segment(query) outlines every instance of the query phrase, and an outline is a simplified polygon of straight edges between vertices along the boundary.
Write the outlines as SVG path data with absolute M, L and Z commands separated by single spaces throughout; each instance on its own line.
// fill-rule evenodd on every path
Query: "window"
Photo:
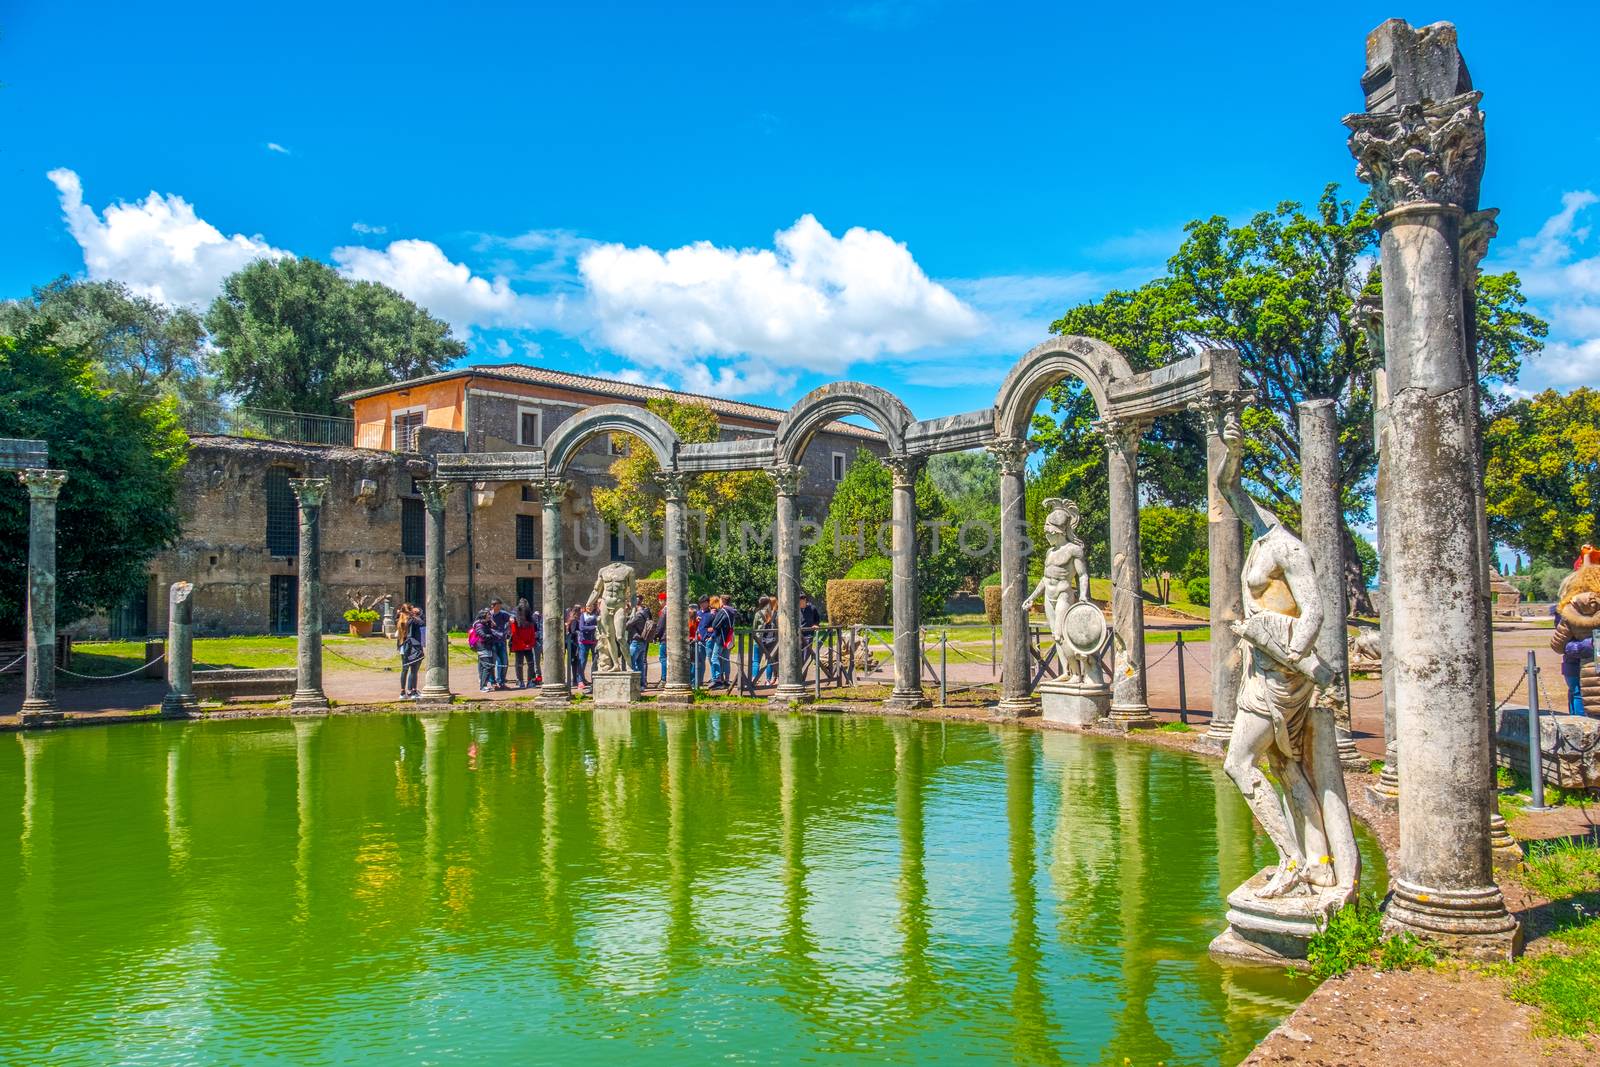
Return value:
M 535 502 L 535 496 L 532 486 L 525 484 L 521 486 L 521 498 L 522 502 Z
M 620 527 L 613 527 L 610 532 L 610 560 L 615 561 L 622 561 L 626 559 L 623 547 L 622 533 Z
M 425 609 L 425 581 L 423 575 L 409 575 L 404 577 L 404 600 L 414 605 L 420 609 Z
M 298 629 L 297 607 L 298 583 L 296 575 L 270 575 L 269 580 L 269 617 L 272 634 L 296 633 Z
M 425 510 L 423 502 L 418 498 L 405 497 L 401 499 L 401 551 L 406 556 L 419 557 L 425 555 Z
M 516 515 L 516 558 L 520 560 L 531 560 L 540 558 L 538 535 L 534 515 Z
M 612 456 L 623 457 L 629 455 L 631 450 L 631 438 L 624 434 L 607 434 L 608 454 Z
M 413 452 L 417 450 L 417 441 L 418 431 L 422 428 L 425 412 L 424 408 L 416 407 L 393 412 L 393 450 L 403 452 Z
M 831 468 L 832 480 L 837 483 L 842 481 L 844 477 L 846 466 L 846 457 L 845 453 L 839 452 L 833 452 L 831 458 Z
M 542 424 L 541 413 L 538 408 L 518 407 L 518 444 L 527 447 L 537 447 L 542 445 Z
M 421 493 L 419 487 L 421 479 L 412 475 L 409 479 L 409 495 L 415 497 L 420 497 Z
M 515 583 L 516 595 L 518 600 L 526 599 L 533 610 L 537 611 L 540 607 L 540 603 L 535 579 L 528 576 L 516 577 Z
M 297 501 L 289 482 L 293 472 L 283 467 L 272 467 L 267 470 L 265 489 L 267 519 L 266 526 L 266 542 L 269 555 L 291 557 L 297 556 L 299 547 L 299 518 Z

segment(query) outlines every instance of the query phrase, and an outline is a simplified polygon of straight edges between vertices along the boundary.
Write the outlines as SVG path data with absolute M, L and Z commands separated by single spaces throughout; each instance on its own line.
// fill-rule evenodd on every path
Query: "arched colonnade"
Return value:
M 1210 349 L 1157 370 L 1135 373 L 1120 352 L 1095 338 L 1054 337 L 1027 352 L 1006 376 L 992 406 L 959 415 L 920 421 L 892 392 L 849 380 L 824 385 L 804 396 L 784 415 L 772 437 L 684 444 L 664 420 L 642 407 L 611 403 L 581 410 L 562 423 L 539 450 L 438 455 L 432 480 L 420 483 L 428 513 L 426 554 L 428 635 L 424 696 L 448 694 L 444 606 L 444 501 L 455 482 L 518 481 L 533 484 L 542 501 L 543 607 L 546 619 L 561 619 L 561 565 L 562 502 L 570 490 L 566 469 L 583 444 L 601 434 L 628 432 L 650 448 L 658 461 L 664 499 L 669 649 L 662 699 L 690 700 L 687 645 L 686 479 L 699 473 L 765 469 L 776 486 L 780 702 L 806 700 L 798 607 L 800 555 L 798 501 L 804 455 L 818 429 L 852 414 L 869 420 L 884 436 L 893 481 L 892 596 L 895 657 L 892 705 L 922 705 L 915 528 L 917 476 L 931 455 L 983 447 L 997 457 L 1000 475 L 1003 662 L 1000 710 L 1011 715 L 1033 714 L 1038 707 L 1031 693 L 1027 619 L 1022 606 L 1027 593 L 1025 482 L 1029 425 L 1037 403 L 1048 389 L 1067 378 L 1083 380 L 1097 408 L 1109 464 L 1114 654 L 1111 715 L 1127 725 L 1147 720 L 1139 547 L 1137 452 L 1140 438 L 1155 416 L 1194 407 L 1215 413 L 1219 405 L 1241 402 L 1236 352 Z M 541 699 L 564 701 L 570 697 L 564 649 L 559 641 L 545 641 Z M 1218 508 L 1212 507 L 1212 537 L 1218 536 Z M 1213 627 L 1213 648 L 1224 646 Z

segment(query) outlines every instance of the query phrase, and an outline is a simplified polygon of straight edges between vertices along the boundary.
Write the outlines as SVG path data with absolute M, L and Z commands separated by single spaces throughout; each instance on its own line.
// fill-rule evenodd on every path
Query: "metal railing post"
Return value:
M 948 692 L 947 669 L 948 631 L 944 629 L 941 633 L 940 648 L 940 670 L 939 674 L 940 694 L 940 707 L 946 706 Z
M 1188 724 L 1188 714 L 1186 690 L 1184 642 L 1183 630 L 1178 630 L 1176 634 L 1176 647 L 1178 678 L 1179 722 Z
M 1542 741 L 1541 736 L 1538 679 L 1539 668 L 1537 664 L 1535 651 L 1528 650 L 1527 680 L 1529 697 L 1527 714 L 1529 737 L 1528 741 L 1531 803 L 1525 810 L 1538 812 L 1548 810 L 1545 804 L 1542 764 Z

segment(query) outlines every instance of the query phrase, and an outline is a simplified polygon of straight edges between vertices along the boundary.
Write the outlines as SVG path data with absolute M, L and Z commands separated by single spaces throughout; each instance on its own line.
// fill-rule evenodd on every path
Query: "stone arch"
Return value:
M 774 439 L 774 456 L 779 463 L 796 463 L 804 454 L 813 435 L 829 422 L 851 414 L 867 416 L 884 435 L 891 454 L 904 454 L 906 450 L 906 433 L 915 420 L 905 404 L 886 390 L 862 383 L 845 381 L 826 384 L 803 396 L 778 423 Z
M 996 397 L 994 433 L 998 437 L 1026 438 L 1035 407 L 1045 392 L 1066 377 L 1075 377 L 1083 381 L 1089 390 L 1102 417 L 1109 415 L 1109 390 L 1114 383 L 1133 376 L 1133 372 L 1124 356 L 1109 344 L 1089 337 L 1070 335 L 1054 337 L 1033 348 L 1020 358 L 1003 383 Z
M 665 420 L 645 408 L 622 404 L 607 404 L 583 409 L 559 425 L 545 443 L 545 470 L 548 477 L 558 478 L 583 444 L 598 434 L 624 432 L 635 436 L 651 448 L 663 470 L 676 470 L 680 439 Z

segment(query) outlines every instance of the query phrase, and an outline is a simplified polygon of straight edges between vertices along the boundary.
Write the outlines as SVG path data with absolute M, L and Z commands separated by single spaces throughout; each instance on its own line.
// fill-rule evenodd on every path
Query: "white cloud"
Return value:
M 366 235 L 382 235 L 387 233 L 387 227 L 380 225 L 373 225 L 360 221 L 356 221 L 351 224 L 351 228 L 354 232 Z
M 118 279 L 138 293 L 166 303 L 205 306 L 216 296 L 222 279 L 255 260 L 289 255 L 258 236 L 225 235 L 197 215 L 193 207 L 181 197 L 150 192 L 142 202 L 109 204 L 100 214 L 84 203 L 80 177 L 71 169 L 57 168 L 47 175 L 57 190 L 66 223 L 82 251 L 90 279 Z
M 605 346 L 640 365 L 674 374 L 701 389 L 745 392 L 793 380 L 800 371 L 838 373 L 854 363 L 936 347 L 976 336 L 985 326 L 981 315 L 923 272 L 905 246 L 880 232 L 854 227 L 837 238 L 809 214 L 775 235 L 774 249 L 732 249 L 701 242 L 663 252 L 614 244 L 595 245 L 580 256 L 578 266 L 591 301 L 595 336 Z M 713 369 L 705 360 L 737 361 Z
M 351 245 L 334 248 L 331 257 L 342 273 L 349 277 L 378 282 L 395 289 L 451 325 L 452 329 L 464 336 L 472 327 L 527 328 L 552 325 L 562 318 L 563 304 L 560 298 L 549 299 L 518 294 L 504 277 L 485 278 L 474 273 L 466 264 L 450 260 L 438 245 L 422 239 L 393 240 L 384 250 Z
M 1536 234 L 1514 243 L 1505 259 L 1496 259 L 1488 269 L 1497 270 L 1516 269 L 1526 293 L 1550 323 L 1550 338 L 1542 354 L 1525 369 L 1523 384 L 1530 387 L 1567 387 L 1600 381 L 1600 249 L 1591 244 L 1590 209 L 1600 202 L 1600 196 L 1586 189 L 1563 193 L 1561 209 L 1544 222 Z
M 290 150 L 281 144 L 274 142 L 266 142 L 265 147 L 268 151 L 279 154 L 288 155 L 292 154 Z

